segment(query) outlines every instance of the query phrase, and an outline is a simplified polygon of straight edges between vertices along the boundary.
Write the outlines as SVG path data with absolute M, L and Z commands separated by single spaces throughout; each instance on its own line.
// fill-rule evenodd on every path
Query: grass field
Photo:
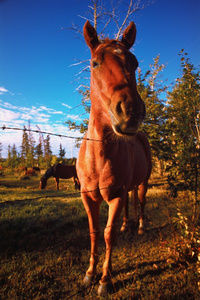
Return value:
M 101 237 L 99 247 L 100 258 L 97 279 L 91 287 L 85 288 L 82 283 L 85 272 L 88 266 L 90 253 L 90 242 L 87 217 L 81 201 L 80 193 L 75 191 L 71 180 L 61 180 L 60 191 L 56 191 L 53 179 L 49 179 L 46 190 L 39 190 L 39 177 L 33 177 L 29 180 L 21 180 L 17 175 L 0 177 L 0 299 L 98 299 L 97 290 L 105 253 L 105 246 L 103 238 L 103 231 L 107 218 L 107 206 L 104 202 L 101 207 Z M 151 187 L 147 193 L 146 218 L 146 232 L 143 236 L 139 236 L 133 220 L 133 208 L 130 203 L 130 230 L 125 233 L 118 232 L 118 237 L 113 253 L 113 293 L 106 298 L 111 299 L 200 299 L 200 254 L 199 217 L 195 220 L 195 229 L 192 221 L 193 195 L 181 192 L 175 200 L 167 194 L 165 182 L 161 179 L 151 181 Z

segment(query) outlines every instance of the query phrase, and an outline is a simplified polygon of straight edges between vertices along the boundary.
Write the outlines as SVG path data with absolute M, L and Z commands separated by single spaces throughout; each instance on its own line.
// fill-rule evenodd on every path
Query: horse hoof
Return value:
M 86 287 L 87 286 L 93 285 L 92 284 L 94 280 L 94 275 L 90 275 L 86 273 L 85 277 L 83 281 L 83 283 Z
M 143 235 L 145 232 L 144 228 L 139 228 L 138 233 L 139 235 Z
M 128 225 L 127 224 L 123 224 L 120 230 L 122 232 L 127 232 L 128 230 Z
M 98 290 L 98 295 L 102 297 L 104 297 L 108 295 L 108 294 L 112 292 L 112 285 L 109 281 L 109 283 L 102 283 L 100 280 L 100 284 Z

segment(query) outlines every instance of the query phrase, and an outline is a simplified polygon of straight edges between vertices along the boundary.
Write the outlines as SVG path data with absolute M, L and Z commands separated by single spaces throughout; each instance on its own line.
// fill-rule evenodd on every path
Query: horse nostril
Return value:
M 121 108 L 122 104 L 122 101 L 119 101 L 117 104 L 116 108 L 116 112 L 119 114 L 123 113 L 122 112 L 122 106 Z

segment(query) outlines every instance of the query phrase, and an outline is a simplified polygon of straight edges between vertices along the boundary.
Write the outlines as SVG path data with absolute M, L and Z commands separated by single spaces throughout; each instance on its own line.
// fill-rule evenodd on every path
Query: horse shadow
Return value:
M 124 276 L 128 273 L 135 271 L 134 274 L 123 280 L 118 280 L 114 283 L 113 284 L 113 288 L 114 292 L 118 292 L 121 289 L 126 287 L 126 286 L 131 284 L 138 279 L 142 281 L 145 277 L 149 276 L 153 277 L 161 275 L 164 272 L 168 269 L 168 265 L 167 267 L 165 258 L 160 260 L 153 260 L 148 262 L 144 262 L 136 264 L 133 268 L 133 266 L 120 269 L 120 274 L 124 275 Z M 141 275 L 139 272 L 140 269 L 145 267 L 150 267 L 153 269 L 149 270 L 145 270 Z M 118 275 L 118 271 L 115 271 L 111 274 L 113 274 L 113 278 Z M 157 266 L 155 270 L 154 268 L 155 264 Z M 164 266 L 162 265 L 165 264 Z

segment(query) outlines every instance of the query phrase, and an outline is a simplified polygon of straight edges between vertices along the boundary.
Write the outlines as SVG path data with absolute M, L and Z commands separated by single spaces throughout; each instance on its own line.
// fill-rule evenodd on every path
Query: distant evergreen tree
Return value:
M 25 125 L 24 128 L 22 137 L 21 152 L 21 156 L 20 160 L 22 165 L 28 167 L 33 167 L 35 162 L 35 141 L 33 137 L 33 135 L 31 131 L 31 125 L 29 120 L 28 122 L 28 129 L 26 129 Z
M 61 160 L 63 162 L 66 152 L 64 148 L 62 148 L 62 144 L 60 144 L 59 153 L 59 160 Z
M 43 155 L 42 146 L 42 142 L 41 144 L 40 140 L 38 144 L 35 148 L 36 164 L 37 166 L 41 166 L 43 162 Z
M 15 144 L 13 144 L 12 148 L 9 144 L 8 147 L 8 151 L 7 166 L 8 168 L 15 169 L 17 166 L 18 168 L 19 162 L 19 158 Z
M 31 131 L 31 127 L 30 120 L 28 122 L 28 146 L 27 161 L 26 163 L 27 167 L 32 167 L 34 166 L 35 152 L 35 141 L 33 135 Z
M 21 164 L 25 166 L 26 164 L 27 157 L 28 155 L 29 147 L 29 143 L 28 134 L 26 130 L 26 129 L 25 125 L 24 128 L 22 137 L 21 152 Z
M 19 163 L 19 158 L 15 144 L 13 144 L 13 146 L 11 150 L 11 168 L 14 169 L 17 167 L 18 167 Z
M 8 145 L 8 149 L 7 160 L 7 166 L 8 168 L 11 167 L 11 158 L 12 160 L 11 151 L 11 147 L 12 146 Z
M 46 165 L 46 166 L 48 169 L 51 165 L 51 159 L 52 153 L 50 143 L 50 137 L 48 134 L 45 140 L 44 138 L 44 158 Z
M 0 143 L 0 161 L 2 158 L 2 154 L 3 146 L 1 142 Z

